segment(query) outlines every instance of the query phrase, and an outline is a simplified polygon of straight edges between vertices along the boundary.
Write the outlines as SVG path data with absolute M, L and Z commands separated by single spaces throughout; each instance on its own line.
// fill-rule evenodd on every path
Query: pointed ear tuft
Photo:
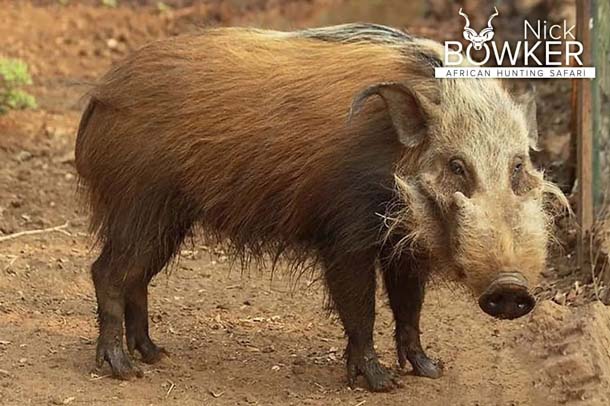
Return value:
M 376 95 L 382 98 L 384 102 L 399 140 L 402 144 L 408 147 L 415 147 L 423 141 L 427 133 L 429 118 L 426 109 L 427 103 L 403 84 L 394 82 L 386 82 L 369 86 L 354 97 L 350 111 L 349 120 L 362 109 L 369 97 Z

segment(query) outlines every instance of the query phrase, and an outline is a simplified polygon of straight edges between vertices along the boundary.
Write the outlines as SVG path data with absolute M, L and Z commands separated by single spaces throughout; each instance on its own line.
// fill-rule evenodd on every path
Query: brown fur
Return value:
M 245 30 L 218 30 L 207 34 L 156 42 L 135 53 L 126 62 L 106 75 L 91 95 L 93 99 L 83 118 L 76 149 L 78 170 L 90 194 L 92 226 L 102 240 L 118 240 L 125 251 L 143 251 L 159 230 L 149 224 L 164 216 L 200 222 L 204 233 L 215 241 L 230 241 L 237 253 L 257 257 L 289 248 L 299 256 L 313 245 L 332 239 L 340 252 L 358 251 L 377 243 L 379 231 L 375 213 L 384 213 L 384 207 L 370 206 L 368 195 L 391 195 L 393 165 L 401 151 L 378 101 L 347 126 L 347 119 L 352 97 L 366 85 L 391 80 L 414 80 L 423 75 L 415 69 L 404 69 L 404 56 L 391 48 L 375 45 L 343 44 L 339 53 L 336 44 L 304 39 L 287 40 L 276 34 Z
M 441 64 L 443 48 L 435 42 L 414 38 L 383 26 L 349 25 L 293 33 L 240 29 L 217 29 L 148 44 L 110 71 L 94 90 L 81 122 L 76 143 L 76 165 L 89 201 L 92 229 L 103 244 L 102 253 L 92 268 L 99 308 L 98 363 L 108 359 L 116 376 L 128 377 L 133 369 L 120 344 L 125 320 L 129 350 L 138 349 L 146 360 L 155 362 L 162 351 L 148 338 L 146 283 L 170 261 L 195 225 L 209 242 L 229 245 L 233 256 L 246 262 L 284 255 L 296 267 L 320 260 L 331 299 L 348 335 L 348 378 L 363 372 L 373 390 L 388 390 L 394 383 L 374 354 L 372 339 L 376 264 L 380 265 L 397 324 L 396 336 L 400 364 L 409 359 L 417 374 L 440 377 L 441 368 L 426 356 L 419 341 L 419 314 L 429 273 L 455 274 L 479 295 L 499 273 L 519 271 L 532 282 L 544 267 L 548 229 L 542 196 L 546 190 L 561 197 L 556 188 L 544 182 L 528 158 L 533 135 L 523 107 L 495 80 L 434 80 L 433 67 Z M 456 160 L 464 172 L 456 175 Z

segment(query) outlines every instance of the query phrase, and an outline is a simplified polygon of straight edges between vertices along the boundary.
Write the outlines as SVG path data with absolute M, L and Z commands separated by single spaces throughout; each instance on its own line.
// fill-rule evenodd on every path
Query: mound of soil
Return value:
M 525 328 L 517 333 L 513 348 L 525 365 L 529 365 L 534 387 L 548 393 L 550 401 L 560 403 L 580 402 L 587 405 L 606 405 L 610 403 L 610 312 L 607 307 L 597 302 L 573 309 L 546 301 L 538 306 Z

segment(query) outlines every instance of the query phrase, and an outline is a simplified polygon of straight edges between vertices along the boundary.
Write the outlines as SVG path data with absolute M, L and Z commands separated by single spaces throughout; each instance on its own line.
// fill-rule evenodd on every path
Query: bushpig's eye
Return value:
M 514 164 L 513 171 L 513 175 L 518 175 L 523 169 L 523 161 L 520 159 L 518 159 Z
M 512 189 L 516 195 L 522 195 L 528 191 L 535 187 L 536 182 L 536 178 L 528 175 L 526 172 L 526 164 L 524 158 L 517 156 L 512 164 L 511 183 Z
M 449 163 L 450 170 L 455 174 L 459 176 L 464 176 L 465 174 L 465 168 L 463 162 L 459 159 L 451 159 Z

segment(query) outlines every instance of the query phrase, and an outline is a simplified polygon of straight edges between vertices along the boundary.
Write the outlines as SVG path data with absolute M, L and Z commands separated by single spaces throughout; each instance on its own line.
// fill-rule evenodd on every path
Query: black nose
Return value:
M 484 312 L 498 319 L 513 319 L 521 317 L 530 312 L 535 307 L 535 298 L 525 288 L 512 285 L 507 286 L 497 285 L 482 295 L 479 300 L 479 305 Z

